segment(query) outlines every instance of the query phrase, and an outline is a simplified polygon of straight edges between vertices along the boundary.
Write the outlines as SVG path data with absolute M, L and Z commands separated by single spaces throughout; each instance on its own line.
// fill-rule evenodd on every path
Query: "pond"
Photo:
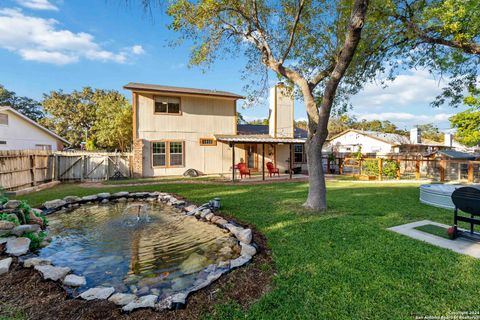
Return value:
M 39 257 L 51 259 L 53 265 L 70 267 L 75 274 L 86 276 L 87 284 L 79 290 L 99 286 L 113 286 L 117 292 L 132 293 L 139 295 L 154 294 L 164 296 L 184 289 L 192 285 L 198 272 L 212 264 L 218 264 L 240 256 L 240 248 L 236 239 L 220 228 L 212 224 L 198 222 L 196 218 L 181 214 L 180 210 L 166 204 L 137 202 L 119 203 L 111 202 L 107 204 L 87 204 L 68 212 L 60 212 L 50 215 L 48 231 L 53 240 L 49 246 L 40 250 Z

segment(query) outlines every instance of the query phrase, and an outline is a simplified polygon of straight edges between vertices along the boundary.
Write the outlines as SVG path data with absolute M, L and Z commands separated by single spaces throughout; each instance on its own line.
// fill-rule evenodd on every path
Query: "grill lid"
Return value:
M 462 187 L 457 189 L 453 192 L 451 197 L 453 202 L 457 209 L 469 214 L 476 215 L 480 215 L 480 188 L 476 187 Z

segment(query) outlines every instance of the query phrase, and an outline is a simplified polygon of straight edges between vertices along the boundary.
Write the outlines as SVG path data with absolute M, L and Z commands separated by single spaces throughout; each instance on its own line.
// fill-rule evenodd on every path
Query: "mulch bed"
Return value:
M 160 319 L 197 319 L 204 315 L 212 312 L 215 305 L 235 301 L 243 308 L 247 308 L 269 290 L 272 278 L 275 271 L 270 252 L 267 246 L 265 237 L 252 228 L 254 241 L 258 246 L 260 251 L 253 259 L 251 263 L 224 275 L 210 286 L 190 295 L 185 309 L 181 310 L 158 312 L 150 309 L 138 310 L 128 314 L 122 312 L 119 307 L 107 301 L 88 301 L 70 298 L 60 284 L 50 281 L 44 281 L 38 273 L 31 269 L 22 268 L 15 259 L 8 274 L 0 276 L 0 319 L 10 319 L 16 312 L 20 312 L 30 319 Z

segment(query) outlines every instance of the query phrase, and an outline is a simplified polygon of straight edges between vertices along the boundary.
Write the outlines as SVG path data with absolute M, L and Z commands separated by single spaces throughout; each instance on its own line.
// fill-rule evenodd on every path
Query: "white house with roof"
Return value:
M 11 107 L 0 107 L 0 150 L 50 150 L 54 151 L 63 149 L 65 145 L 69 145 L 68 141 L 42 126 Z
M 244 98 L 237 94 L 223 91 L 187 88 L 135 83 L 129 83 L 123 87 L 133 92 L 133 170 L 135 175 L 149 177 L 154 176 L 181 175 L 191 168 L 205 174 L 232 174 L 239 163 L 243 163 L 252 173 L 265 172 L 269 161 L 283 173 L 291 167 L 306 167 L 306 159 L 303 146 L 307 134 L 294 129 L 293 106 L 293 94 L 282 84 L 275 85 L 270 92 L 270 113 L 269 126 L 245 126 L 237 124 L 237 100 Z

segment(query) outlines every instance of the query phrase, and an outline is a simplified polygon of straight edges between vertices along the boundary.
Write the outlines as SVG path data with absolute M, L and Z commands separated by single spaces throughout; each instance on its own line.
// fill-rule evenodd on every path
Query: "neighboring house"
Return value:
M 303 149 L 304 137 L 298 137 L 299 131 L 294 130 L 293 105 L 293 96 L 282 83 L 275 86 L 270 90 L 270 116 L 268 130 L 266 126 L 254 126 L 237 125 L 236 101 L 245 98 L 231 92 L 130 83 L 123 88 L 133 91 L 133 171 L 136 176 L 151 176 L 182 175 L 187 169 L 194 169 L 206 174 L 231 174 L 234 165 L 243 162 L 253 171 L 262 171 L 262 165 L 271 162 L 283 172 L 288 170 L 290 155 L 300 163 L 291 166 L 302 166 L 306 161 Z
M 427 155 L 439 150 L 454 148 L 450 145 L 447 145 L 426 139 L 422 139 L 421 132 L 417 127 L 410 130 L 410 138 L 399 134 L 370 131 L 366 131 L 351 129 L 345 131 L 329 139 L 327 146 L 325 151 L 346 154 L 354 153 L 360 150 L 364 154 L 372 156 L 381 156 L 395 154 L 418 154 Z
M 32 120 L 11 107 L 0 107 L 0 150 L 61 150 L 70 143 L 61 137 Z

